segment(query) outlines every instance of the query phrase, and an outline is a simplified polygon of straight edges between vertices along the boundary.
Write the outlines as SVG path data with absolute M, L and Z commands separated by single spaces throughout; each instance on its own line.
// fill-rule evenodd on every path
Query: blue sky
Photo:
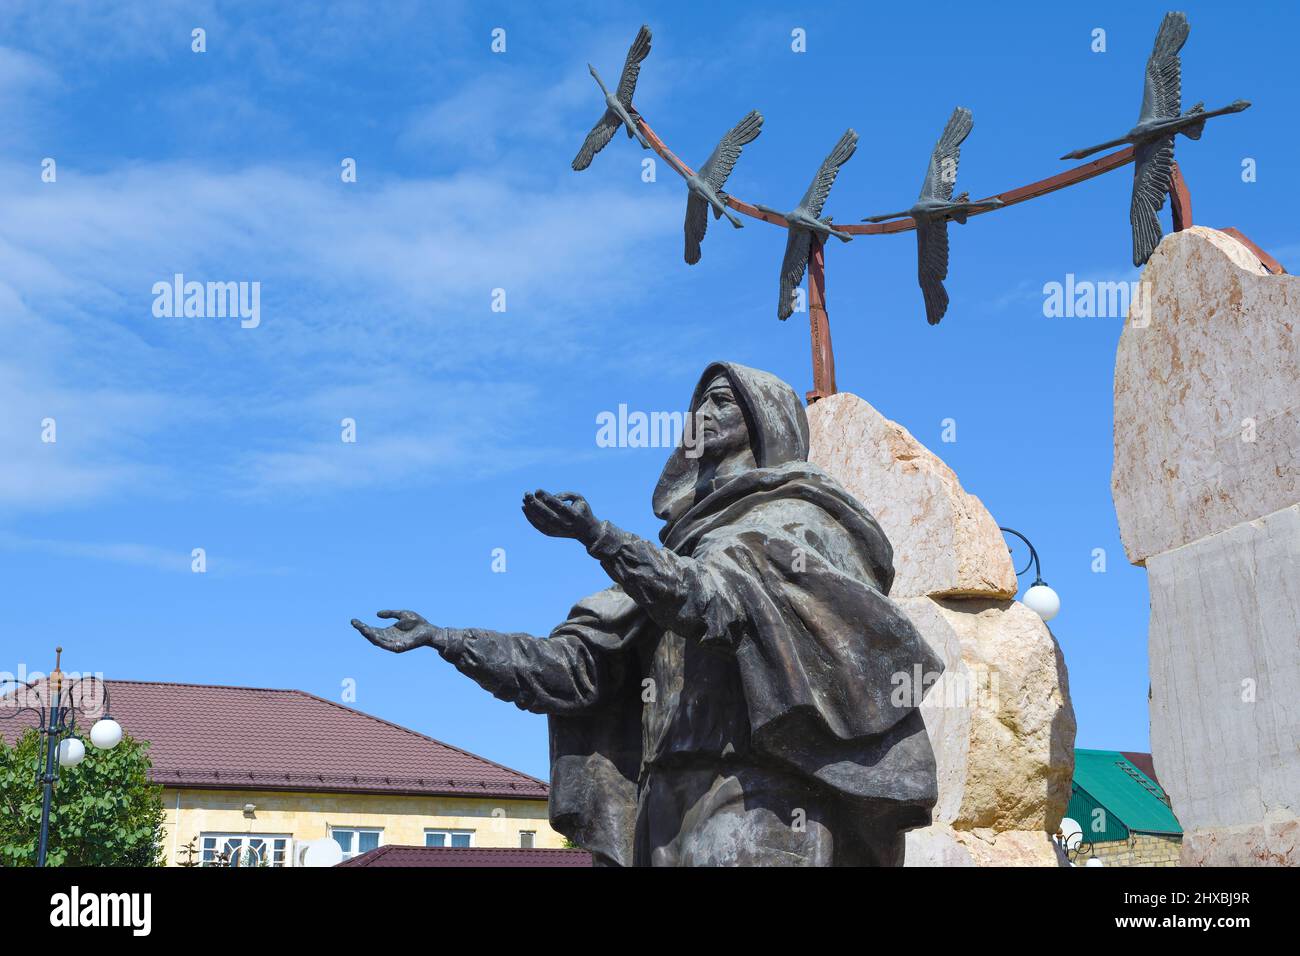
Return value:
M 620 136 L 580 175 L 568 164 L 602 106 L 586 62 L 612 83 L 640 23 L 655 31 L 636 102 L 671 147 L 698 166 L 722 133 L 754 107 L 767 121 L 728 184 L 741 198 L 788 208 L 847 125 L 862 135 L 826 209 L 842 221 L 911 204 L 933 143 L 956 104 L 975 112 L 957 186 L 985 196 L 1066 169 L 1056 156 L 1124 133 L 1137 117 L 1143 66 L 1165 6 L 1139 2 L 1075 5 L 719 4 L 702 24 L 696 4 L 200 3 L 79 4 L 7 2 L 0 17 L 0 670 L 47 669 L 59 643 L 68 667 L 114 677 L 299 688 L 336 699 L 355 680 L 356 706 L 540 776 L 547 768 L 545 721 L 492 699 L 430 652 L 391 657 L 367 645 L 347 624 L 382 607 L 412 607 L 436 623 L 546 633 L 578 598 L 605 585 L 602 571 L 574 544 L 537 535 L 518 511 L 524 489 L 580 490 L 600 515 L 648 537 L 658 531 L 648 502 L 665 450 L 598 448 L 595 416 L 605 410 L 681 410 L 703 365 L 720 357 L 775 371 L 801 391 L 810 386 L 807 322 L 774 318 L 783 231 L 754 221 L 739 233 L 714 223 L 697 267 L 682 263 L 683 186 L 661 163 L 657 183 L 641 181 L 642 151 Z M 840 388 L 861 395 L 943 456 L 1000 521 L 1031 536 L 1064 606 L 1052 627 L 1065 652 L 1083 748 L 1147 749 L 1146 573 L 1125 562 L 1110 494 L 1113 365 L 1119 318 L 1044 318 L 1042 285 L 1076 277 L 1130 280 L 1127 170 L 952 229 L 951 310 L 938 329 L 925 325 L 911 236 L 867 237 L 828 249 L 828 293 Z M 1183 104 L 1251 99 L 1255 107 L 1177 145 L 1198 224 L 1238 227 L 1285 262 L 1300 260 L 1292 174 L 1297 153 L 1294 6 L 1190 5 Z M 233 319 L 155 318 L 152 285 L 178 272 L 190 279 L 261 282 L 261 325 L 245 330 Z M 191 573 L 191 549 L 206 549 L 208 573 Z M 807 30 L 807 53 L 791 52 L 791 29 Z M 356 419 L 357 443 L 340 441 L 341 419 Z M 207 30 L 207 53 L 191 52 L 192 28 Z M 39 441 L 44 418 L 57 420 L 57 443 Z M 957 420 L 957 442 L 939 442 L 943 419 Z M 357 160 L 357 183 L 340 181 L 343 158 Z M 1242 159 L 1257 160 L 1258 182 L 1242 182 Z M 506 29 L 506 53 L 489 50 L 494 27 Z M 1106 30 L 1107 52 L 1090 52 L 1093 28 Z M 507 573 L 492 573 L 492 549 L 505 548 Z M 41 182 L 43 158 L 57 161 L 57 182 Z M 507 312 L 491 311 L 492 289 L 506 289 Z M 1106 550 L 1106 573 L 1092 572 L 1094 548 Z M 944 51 L 917 55 L 918 36 Z

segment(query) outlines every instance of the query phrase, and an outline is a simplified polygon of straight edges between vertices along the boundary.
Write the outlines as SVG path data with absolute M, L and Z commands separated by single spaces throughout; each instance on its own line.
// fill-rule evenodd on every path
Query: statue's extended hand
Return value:
M 398 653 L 420 646 L 442 647 L 445 642 L 445 629 L 436 627 L 428 623 L 424 618 L 412 611 L 380 610 L 376 616 L 386 619 L 396 619 L 398 623 L 386 628 L 377 628 L 367 625 L 356 619 L 352 619 L 351 624 L 371 643 L 381 648 Z
M 586 500 L 580 495 L 570 492 L 553 495 L 540 489 L 524 495 L 522 509 L 529 522 L 537 529 L 548 536 L 573 538 L 589 545 L 597 537 L 600 522 L 595 518 Z

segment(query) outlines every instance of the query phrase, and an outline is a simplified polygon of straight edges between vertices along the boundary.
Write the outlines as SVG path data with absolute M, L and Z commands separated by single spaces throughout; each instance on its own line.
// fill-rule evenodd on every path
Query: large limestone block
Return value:
M 976 497 L 965 492 L 951 469 L 900 425 L 888 419 L 855 394 L 840 393 L 818 401 L 808 409 L 811 437 L 810 460 L 831 474 L 875 516 L 893 545 L 896 575 L 890 596 L 900 598 L 923 596 L 975 596 L 1013 598 L 1017 590 L 1017 580 L 1008 549 L 997 523 Z
M 1115 424 L 1112 487 L 1122 540 L 1133 564 L 1297 502 L 1300 494 L 1300 277 L 1268 274 L 1250 252 L 1229 236 L 1201 226 L 1165 236 L 1141 275 L 1149 315 L 1130 314 L 1119 342 L 1114 382 Z
M 1220 838 L 1203 840 L 1208 858 L 1218 858 L 1264 840 L 1268 831 L 1248 832 L 1268 820 L 1285 821 L 1300 817 L 1300 504 L 1147 559 L 1151 602 L 1149 652 L 1151 675 L 1151 742 L 1156 769 L 1184 831 L 1220 830 Z
M 936 757 L 939 797 L 934 813 L 935 824 L 958 830 L 1027 831 L 1043 835 L 1056 831 L 1070 795 L 1076 725 L 1063 658 L 1054 637 L 1037 615 L 1015 601 L 908 598 L 897 602 L 945 664 L 946 671 L 927 691 L 920 708 Z
M 1069 866 L 1068 860 L 1045 831 L 1013 830 L 998 831 L 984 828 L 962 831 L 943 824 L 936 825 L 905 834 L 905 866 L 981 867 L 992 866 Z

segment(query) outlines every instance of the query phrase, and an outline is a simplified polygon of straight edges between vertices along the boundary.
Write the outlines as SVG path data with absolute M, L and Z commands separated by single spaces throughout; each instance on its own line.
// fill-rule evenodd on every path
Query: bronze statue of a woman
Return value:
M 495 696 L 549 717 L 551 760 L 550 819 L 554 827 L 608 865 L 902 865 L 904 831 L 928 824 L 937 793 L 934 757 L 916 706 L 919 693 L 894 692 L 915 674 L 938 675 L 943 665 L 888 595 L 893 576 L 891 546 L 874 518 L 831 477 L 808 461 L 808 423 L 791 386 L 767 373 L 731 363 L 714 363 L 704 371 L 690 403 L 698 446 L 674 450 L 654 492 L 654 511 L 664 522 L 660 547 L 597 518 L 581 495 L 525 494 L 524 515 L 543 534 L 577 539 L 601 564 L 614 585 L 579 602 L 549 637 L 436 627 L 411 611 L 379 612 L 397 623 L 382 629 L 351 622 L 374 645 L 397 652 L 428 645 Z

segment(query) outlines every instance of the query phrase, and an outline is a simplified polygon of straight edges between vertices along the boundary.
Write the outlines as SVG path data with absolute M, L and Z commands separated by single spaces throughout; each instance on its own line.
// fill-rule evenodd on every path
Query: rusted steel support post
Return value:
M 1193 225 L 1192 211 L 1190 193 L 1177 163 L 1173 162 L 1171 166 L 1169 195 L 1171 204 L 1173 231 L 1181 231 Z
M 813 236 L 808 266 L 808 302 L 814 388 L 805 394 L 808 404 L 836 393 L 835 367 L 828 314 L 825 305 L 824 245 Z

